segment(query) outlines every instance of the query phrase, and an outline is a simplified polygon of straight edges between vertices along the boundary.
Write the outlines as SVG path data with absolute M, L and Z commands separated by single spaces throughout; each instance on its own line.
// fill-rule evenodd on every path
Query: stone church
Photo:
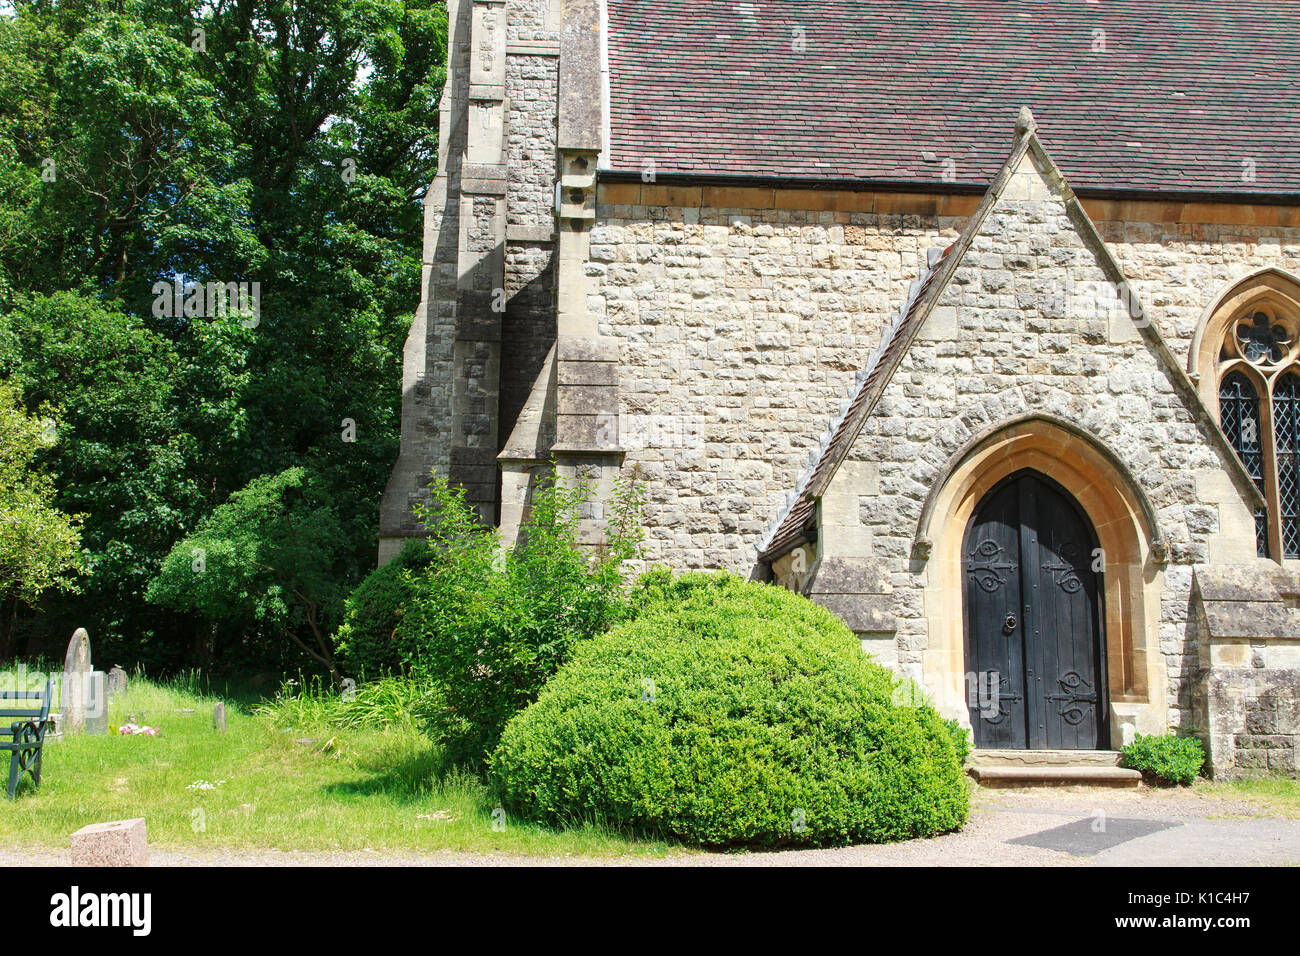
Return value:
M 1292 22 L 1272 4 L 1105 2 L 842 0 L 733 3 L 726 0 L 449 0 L 449 64 L 441 115 L 441 166 L 426 198 L 423 296 L 406 343 L 401 454 L 382 500 L 380 560 L 422 531 L 411 513 L 432 470 L 451 478 L 512 543 L 538 476 L 553 468 L 597 483 L 587 534 L 600 539 L 600 499 L 617 475 L 637 465 L 649 483 L 646 522 L 653 561 L 680 569 L 721 567 L 798 590 L 841 616 L 877 660 L 914 680 L 944 713 L 970 725 L 980 751 L 1115 751 L 1139 732 L 1199 734 L 1217 774 L 1297 771 L 1300 725 L 1300 87 Z

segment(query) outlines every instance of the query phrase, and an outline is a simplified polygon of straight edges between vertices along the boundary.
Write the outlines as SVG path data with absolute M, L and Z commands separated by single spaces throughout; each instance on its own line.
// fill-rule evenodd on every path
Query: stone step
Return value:
M 1068 786 L 1136 787 L 1141 783 L 1141 775 L 1138 771 L 1110 766 L 1074 766 L 1052 765 L 1029 766 L 993 765 L 970 765 L 967 773 L 983 786 L 994 787 Z
M 967 760 L 969 766 L 1043 767 L 1052 766 L 1089 766 L 1118 767 L 1121 756 L 1120 751 L 1102 750 L 1035 750 L 975 749 Z

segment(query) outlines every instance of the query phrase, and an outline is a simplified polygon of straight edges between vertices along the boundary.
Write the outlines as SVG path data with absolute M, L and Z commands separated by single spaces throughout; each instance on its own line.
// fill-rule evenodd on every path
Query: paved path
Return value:
M 151 864 L 163 865 L 352 866 L 677 865 L 700 866 L 899 866 L 920 865 L 1001 866 L 1300 865 L 1300 820 L 1270 816 L 1257 804 L 1242 800 L 1178 792 L 1066 788 L 1048 791 L 978 791 L 970 823 L 961 833 L 899 844 L 771 853 L 708 854 L 683 852 L 664 858 L 541 858 L 441 853 L 422 855 L 387 854 L 368 850 L 327 852 L 151 850 Z M 68 851 L 0 849 L 0 866 L 69 865 Z

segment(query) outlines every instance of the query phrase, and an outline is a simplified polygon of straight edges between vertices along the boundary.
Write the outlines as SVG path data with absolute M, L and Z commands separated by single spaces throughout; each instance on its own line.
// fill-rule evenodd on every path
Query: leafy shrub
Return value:
M 1192 737 L 1180 737 L 1172 733 L 1163 735 L 1139 735 L 1122 750 L 1122 766 L 1142 772 L 1145 777 L 1164 783 L 1190 785 L 1201 772 L 1205 761 L 1205 756 L 1201 741 Z
M 354 572 L 342 543 L 346 536 L 330 490 L 318 472 L 296 466 L 273 475 L 260 475 L 232 494 L 169 552 L 145 594 L 147 600 L 256 633 L 264 627 L 280 634 L 337 676 L 330 635 L 341 617 L 347 582 Z
M 959 761 L 964 764 L 972 749 L 971 734 L 955 719 L 947 719 L 944 723 L 952 739 L 955 752 Z
M 447 703 L 439 731 L 451 762 L 481 766 L 509 718 L 529 704 L 577 643 L 602 632 L 628 614 L 624 564 L 639 557 L 642 538 L 640 522 L 641 481 L 636 474 L 616 484 L 604 548 L 595 552 L 578 544 L 579 513 L 590 497 L 589 486 L 548 475 L 534 489 L 531 510 L 522 522 L 520 543 L 508 552 L 500 549 L 495 529 L 483 526 L 460 490 L 435 477 L 430 486 L 432 504 L 421 513 L 435 557 L 410 577 L 415 594 L 399 624 L 396 641 L 402 663 L 429 675 Z
M 371 572 L 345 601 L 343 621 L 334 636 L 336 661 L 342 673 L 364 678 L 402 670 L 402 656 L 395 637 L 400 619 L 415 593 L 416 574 L 424 569 L 434 554 L 423 539 L 412 539 L 390 561 Z
M 718 847 L 738 845 L 822 845 L 901 839 L 943 832 L 961 826 L 968 816 L 968 791 L 952 734 L 931 707 L 893 704 L 896 682 L 889 672 L 869 660 L 847 628 L 825 609 L 781 588 L 742 581 L 726 573 L 687 575 L 675 581 L 656 571 L 644 577 L 633 596 L 638 616 L 579 646 L 534 703 L 509 723 L 492 758 L 493 777 L 506 809 L 553 826 L 595 821 L 611 827 Z

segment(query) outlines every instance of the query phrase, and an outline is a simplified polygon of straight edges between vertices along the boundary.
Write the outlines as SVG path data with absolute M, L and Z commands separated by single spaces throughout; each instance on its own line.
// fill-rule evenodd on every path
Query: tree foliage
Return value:
M 297 644 L 307 655 L 334 673 L 332 646 L 328 638 L 339 618 L 347 575 L 338 565 L 345 548 L 341 524 L 322 485 L 303 468 L 292 468 L 275 475 L 259 477 L 235 493 L 171 550 L 146 595 L 149 600 L 249 629 L 268 628 Z
M 49 476 L 34 466 L 39 449 L 53 441 L 58 425 L 52 417 L 41 421 L 25 413 L 18 394 L 9 383 L 0 383 L 0 597 L 9 610 L 0 626 L 0 655 L 7 651 L 13 606 L 18 600 L 31 605 L 48 589 L 75 590 L 82 562 L 79 535 L 80 517 L 67 515 L 53 505 L 54 487 Z
M 169 612 L 141 599 L 169 550 L 230 495 L 260 477 L 304 467 L 336 517 L 349 555 L 334 566 L 345 590 L 374 559 L 379 496 L 398 447 L 401 345 L 419 294 L 422 196 L 437 167 L 437 103 L 442 90 L 447 25 L 444 5 L 436 0 L 226 0 L 202 6 L 168 0 L 16 0 L 13 16 L 0 17 L 0 363 L 22 386 L 29 410 L 49 401 L 66 410 L 65 442 L 44 454 L 62 506 L 84 514 L 90 573 L 83 594 L 44 601 L 53 638 L 28 620 L 33 641 L 63 640 L 68 626 L 87 625 L 106 652 L 152 664 L 182 664 L 205 643 L 257 653 L 247 614 L 224 615 L 214 633 L 195 611 Z M 254 327 L 211 314 L 171 315 L 157 307 L 160 285 L 259 283 L 259 315 Z M 263 644 L 265 662 L 292 665 L 274 642 Z M 316 647 L 304 618 L 297 636 Z

